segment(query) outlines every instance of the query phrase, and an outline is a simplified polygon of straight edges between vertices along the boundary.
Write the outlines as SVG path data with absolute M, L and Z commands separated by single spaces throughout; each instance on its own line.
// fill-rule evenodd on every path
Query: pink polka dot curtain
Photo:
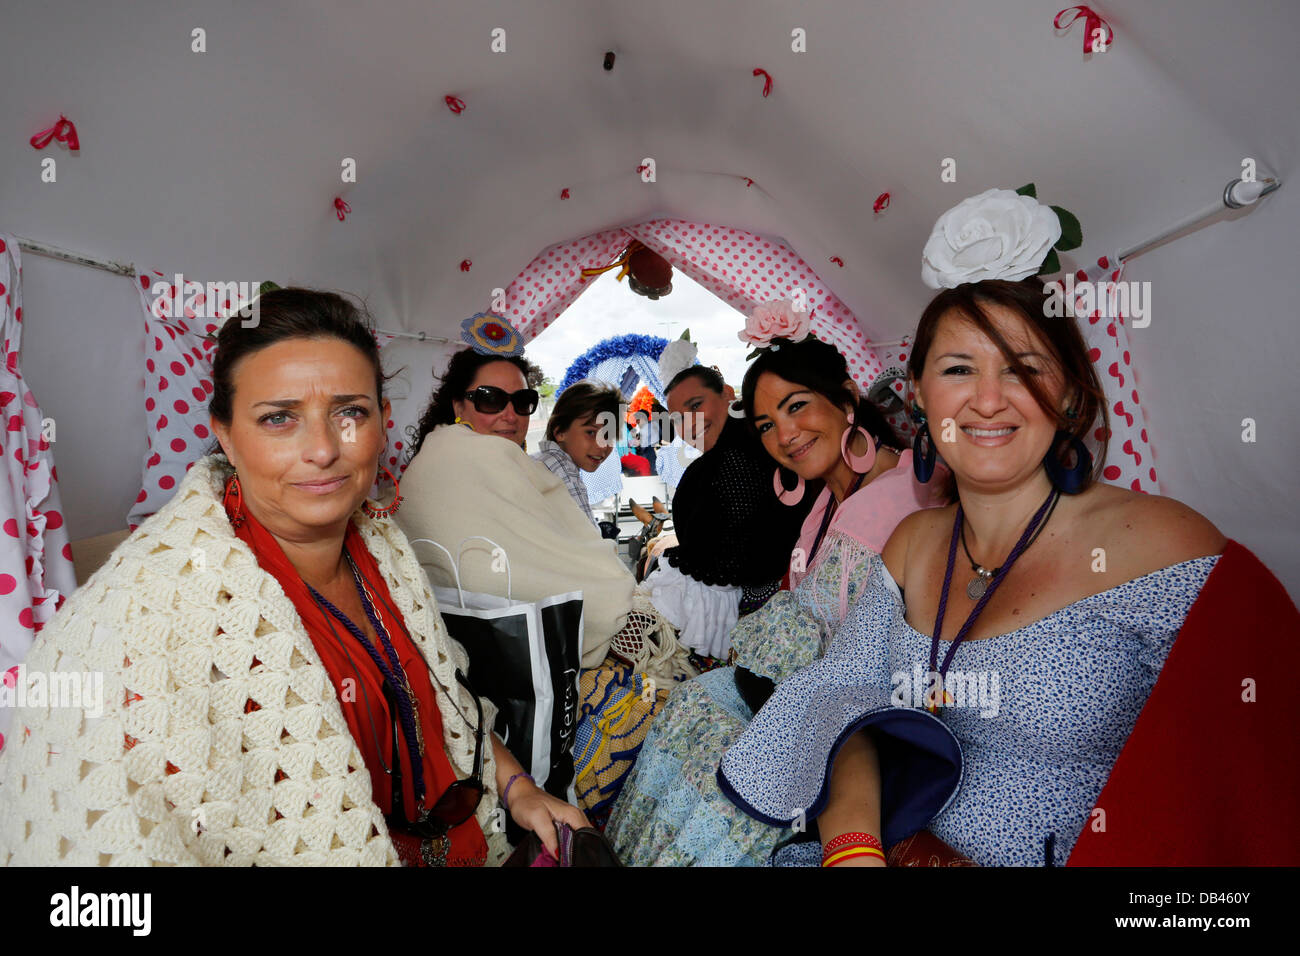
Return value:
M 505 315 L 529 341 L 542 331 L 575 300 L 593 279 L 582 275 L 582 269 L 604 267 L 634 239 L 666 258 L 676 268 L 745 315 L 764 302 L 795 296 L 800 289 L 813 313 L 812 328 L 817 337 L 836 345 L 847 358 L 852 376 L 865 389 L 883 368 L 858 318 L 828 289 L 810 266 L 784 242 L 725 226 L 665 219 L 644 222 L 554 245 L 540 253 L 506 289 Z
M 12 692 L 18 680 L 18 667 L 41 629 L 76 586 L 70 546 L 60 504 L 51 440 L 57 440 L 57 423 L 44 417 L 19 368 L 22 324 L 21 257 L 15 238 L 0 234 L 0 299 L 4 306 L 0 322 L 0 423 L 0 575 L 0 677 Z M 13 708 L 0 706 L 0 750 L 3 746 Z

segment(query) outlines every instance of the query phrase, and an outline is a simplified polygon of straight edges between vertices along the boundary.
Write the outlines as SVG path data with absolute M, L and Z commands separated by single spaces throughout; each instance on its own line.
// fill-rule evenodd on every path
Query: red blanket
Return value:
M 1295 684 L 1300 678 L 1300 613 L 1278 580 L 1249 550 L 1230 540 L 1190 610 L 1152 692 L 1070 856 L 1069 865 L 1167 866 L 1300 865 L 1300 722 L 1297 718 Z

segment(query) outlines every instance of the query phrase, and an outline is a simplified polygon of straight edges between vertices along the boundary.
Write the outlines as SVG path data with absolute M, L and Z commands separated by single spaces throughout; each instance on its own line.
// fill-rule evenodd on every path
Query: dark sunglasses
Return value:
M 535 389 L 527 388 L 509 394 L 499 387 L 483 385 L 476 388 L 465 394 L 465 398 L 471 402 L 477 411 L 483 414 L 497 414 L 503 411 L 509 403 L 518 415 L 525 416 L 533 414 L 537 409 L 540 399 L 539 393 Z

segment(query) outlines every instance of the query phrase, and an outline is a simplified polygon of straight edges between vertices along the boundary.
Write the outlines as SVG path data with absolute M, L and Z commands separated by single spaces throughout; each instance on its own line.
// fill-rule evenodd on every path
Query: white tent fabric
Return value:
M 105 4 L 56 0 L 6 9 L 1 41 L 0 229 L 123 262 L 170 263 L 204 279 L 263 280 L 346 290 L 364 297 L 382 327 L 454 338 L 460 319 L 481 310 L 547 247 L 656 220 L 707 222 L 788 244 L 875 339 L 902 339 L 931 295 L 918 281 L 920 250 L 937 215 L 969 194 L 1035 181 L 1039 196 L 1080 216 L 1086 243 L 1066 269 L 1090 268 L 1101 252 L 1137 243 L 1212 201 L 1247 164 L 1287 181 L 1296 173 L 1300 118 L 1294 45 L 1300 8 L 1284 0 L 1140 0 L 1101 7 L 1116 35 L 1105 53 L 1082 53 L 1081 25 L 1055 31 L 1052 8 L 1029 0 L 987 0 L 961 13 L 947 0 L 890 0 L 864 8 L 845 0 L 793 6 L 773 0 L 631 0 L 461 4 L 443 0 L 402 0 L 361 8 L 335 0 L 213 7 L 193 0 L 137 6 L 135 16 Z M 1289 321 L 1300 193 L 1289 185 L 1258 205 L 1129 261 L 1122 278 L 1151 284 L 1150 324 L 1128 330 L 1129 368 L 1137 369 L 1152 458 L 1128 461 L 1253 550 L 1300 594 L 1300 519 L 1291 507 L 1300 443 L 1288 382 L 1300 326 Z M 60 427 L 57 451 L 68 526 L 74 540 L 118 530 L 140 488 L 140 461 L 148 456 L 141 408 L 139 297 L 120 277 L 30 256 L 25 277 L 24 374 Z M 390 367 L 410 370 L 409 405 L 422 405 L 445 349 L 399 339 L 384 348 Z M 62 113 L 78 125 L 80 151 L 27 143 Z M 334 215 L 335 196 L 353 209 L 343 222 Z M 653 183 L 635 171 L 655 159 Z M 465 102 L 463 113 L 446 108 L 448 94 Z

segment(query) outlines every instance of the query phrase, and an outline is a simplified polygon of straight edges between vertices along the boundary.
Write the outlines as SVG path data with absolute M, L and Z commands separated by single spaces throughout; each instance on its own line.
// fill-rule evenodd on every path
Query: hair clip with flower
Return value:
M 489 312 L 481 312 L 468 318 L 461 323 L 461 337 L 476 353 L 504 357 L 520 356 L 524 350 L 522 335 L 510 325 L 506 319 Z
M 938 218 L 922 253 L 921 281 L 935 290 L 991 279 L 1019 281 L 1035 275 L 1051 275 L 1062 269 L 1057 251 L 1069 251 L 1083 244 L 1079 219 L 1062 207 L 1039 204 L 1033 182 L 1015 191 L 995 188 L 964 200 Z
M 780 344 L 773 341 L 780 339 L 792 344 L 800 342 L 811 335 L 811 312 L 796 310 L 792 300 L 784 299 L 771 301 L 757 307 L 747 319 L 745 329 L 738 333 L 739 340 L 753 345 L 754 349 L 747 355 L 746 360 L 754 359 L 764 349 L 779 350 Z

